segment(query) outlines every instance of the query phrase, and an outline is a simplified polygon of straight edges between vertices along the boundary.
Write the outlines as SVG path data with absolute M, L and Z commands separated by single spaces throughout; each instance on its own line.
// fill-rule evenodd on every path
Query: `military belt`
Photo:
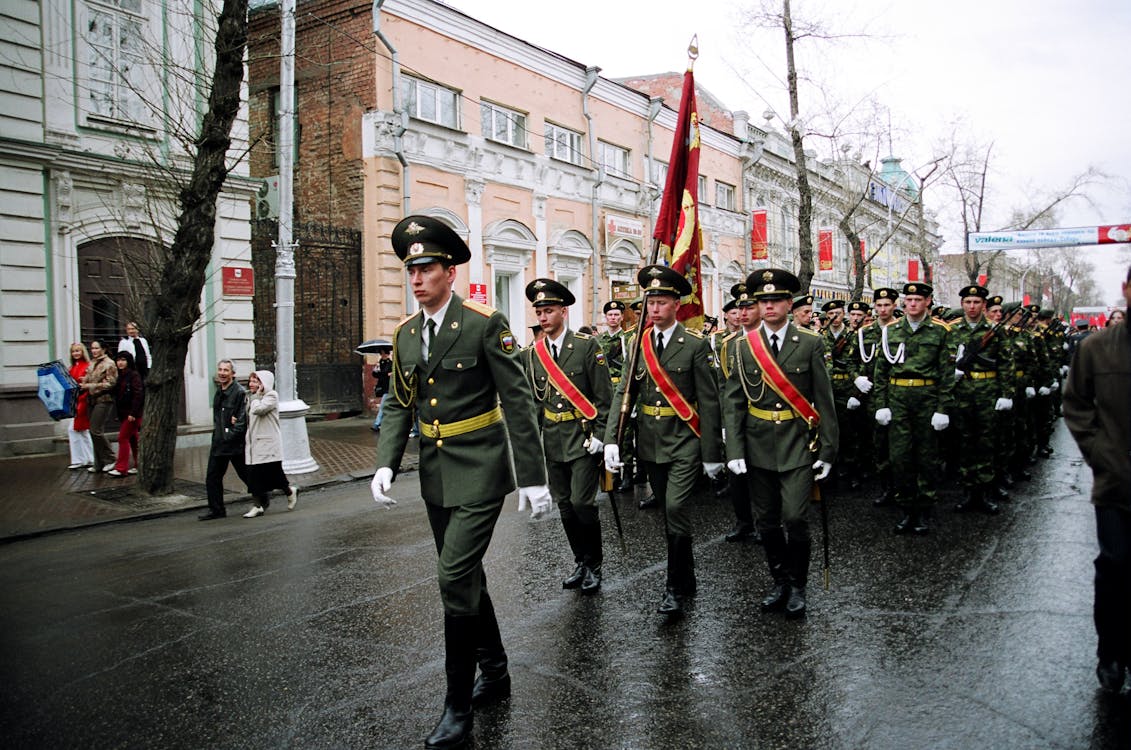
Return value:
M 832 380 L 847 380 L 853 377 L 848 373 L 834 373 L 830 375 Z
M 912 379 L 902 378 L 894 378 L 889 381 L 891 385 L 903 387 L 914 387 L 931 386 L 935 385 L 935 379 L 922 379 L 916 378 Z
M 965 373 L 973 379 L 989 379 L 997 377 L 997 371 L 970 371 L 972 372 Z
M 544 416 L 546 420 L 557 423 L 558 422 L 578 420 L 584 418 L 581 414 L 575 410 L 560 412 L 552 411 L 548 409 L 544 409 Z
M 614 385 L 620 382 L 621 378 L 620 376 L 615 376 L 611 377 L 611 381 Z
M 644 415 L 658 418 L 663 417 L 672 417 L 676 416 L 676 412 L 674 408 L 670 407 L 657 406 L 641 405 L 640 410 Z
M 761 409 L 752 405 L 748 405 L 748 413 L 756 418 L 767 421 L 778 422 L 789 420 L 797 416 L 795 412 L 789 409 L 783 411 L 779 410 L 767 410 Z
M 419 422 L 419 431 L 423 436 L 437 440 L 456 436 L 472 432 L 502 421 L 503 417 L 501 408 L 497 405 L 493 410 L 464 420 L 443 424 L 436 420 L 432 423 Z
M 1018 377 L 1022 377 L 1026 374 L 1024 370 L 1016 370 L 1015 372 L 1015 376 Z

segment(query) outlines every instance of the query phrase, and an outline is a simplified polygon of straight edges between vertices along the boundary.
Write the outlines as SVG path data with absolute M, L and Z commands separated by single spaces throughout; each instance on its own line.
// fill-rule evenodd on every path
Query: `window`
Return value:
M 609 174 L 627 179 L 631 179 L 629 156 L 629 150 L 603 141 L 599 141 L 599 162 Z
M 582 165 L 582 135 L 576 132 L 551 123 L 546 121 L 545 128 L 545 154 L 549 157 L 578 165 Z
M 701 174 L 698 177 L 697 186 L 698 198 L 700 205 L 707 205 L 706 200 L 708 196 L 707 189 L 707 178 Z
M 455 129 L 460 128 L 459 115 L 459 92 L 434 83 L 401 74 L 401 92 L 404 102 L 404 107 L 411 117 Z
M 657 160 L 653 162 L 653 168 L 652 181 L 659 189 L 662 192 L 666 186 L 667 177 L 669 168 L 668 163 Z
M 513 274 L 500 273 L 496 272 L 494 276 L 494 307 L 505 317 L 509 320 L 510 316 L 510 292 L 513 278 Z
M 104 118 L 135 123 L 146 123 L 152 120 L 146 103 L 148 91 L 145 54 L 147 44 L 145 19 L 142 15 L 142 0 L 103 0 L 89 5 L 84 40 L 86 44 L 86 68 L 87 106 L 90 114 Z
M 480 106 L 483 136 L 488 139 L 502 142 L 520 148 L 527 148 L 527 118 L 525 114 L 481 100 Z
M 716 196 L 715 203 L 716 207 L 732 211 L 736 210 L 736 200 L 735 202 L 736 191 L 735 186 L 716 181 Z

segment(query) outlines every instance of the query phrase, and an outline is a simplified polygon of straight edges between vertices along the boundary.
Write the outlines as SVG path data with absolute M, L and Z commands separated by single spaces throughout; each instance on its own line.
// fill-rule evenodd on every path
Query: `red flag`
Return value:
M 818 271 L 833 270 L 833 233 L 831 229 L 821 229 L 819 232 L 818 247 L 819 253 L 819 266 Z
M 919 261 L 914 259 L 908 259 L 908 271 L 907 278 L 909 282 L 919 281 Z
M 751 260 L 764 260 L 768 259 L 768 244 L 767 209 L 755 209 L 752 214 L 751 251 Z
M 653 236 L 659 242 L 660 260 L 684 276 L 692 286 L 691 296 L 683 298 L 677 318 L 696 330 L 701 330 L 703 313 L 700 261 L 702 242 L 698 211 L 698 188 L 700 145 L 700 134 L 692 70 L 690 66 L 685 73 L 676 128 L 674 135 L 665 188 Z
M 988 277 L 986 274 L 979 274 L 978 279 L 978 285 L 985 287 Z

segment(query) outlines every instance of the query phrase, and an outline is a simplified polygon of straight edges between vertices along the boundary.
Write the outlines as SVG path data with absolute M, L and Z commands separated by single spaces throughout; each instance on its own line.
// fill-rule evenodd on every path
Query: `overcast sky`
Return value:
M 994 145 L 991 180 L 993 201 L 983 229 L 999 229 L 1013 208 L 1027 205 L 1034 195 L 1055 191 L 1091 165 L 1113 177 L 1091 191 L 1092 202 L 1077 200 L 1061 210 L 1062 226 L 1131 223 L 1131 98 L 1126 93 L 1131 74 L 1131 7 L 1129 0 L 951 0 L 946 3 L 879 0 L 793 0 L 794 16 L 820 19 L 829 31 L 868 35 L 834 42 L 809 40 L 797 47 L 798 63 L 841 102 L 852 103 L 870 95 L 890 111 L 892 150 L 909 170 L 931 161 L 934 144 L 958 125 L 968 141 Z M 604 76 L 615 78 L 685 69 L 687 41 L 698 32 L 701 54 L 695 65 L 696 80 L 732 110 L 746 109 L 757 124 L 767 106 L 783 113 L 789 110 L 781 82 L 785 54 L 780 34 L 743 25 L 741 11 L 757 7 L 757 2 L 706 0 L 664 3 L 653 0 L 574 0 L 563 4 L 532 3 L 528 0 L 446 0 L 450 5 L 501 30 L 585 64 L 600 66 Z M 1084 251 L 1098 269 L 1096 276 L 1106 302 L 1115 302 L 1131 255 L 1100 248 Z M 962 228 L 940 213 L 947 252 L 961 250 Z M 802 89 L 802 115 L 822 107 L 816 88 Z

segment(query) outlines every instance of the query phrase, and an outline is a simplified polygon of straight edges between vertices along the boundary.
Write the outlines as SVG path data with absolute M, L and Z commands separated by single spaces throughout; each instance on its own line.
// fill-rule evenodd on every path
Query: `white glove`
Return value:
M 524 511 L 529 503 L 531 511 L 531 518 L 537 520 L 548 514 L 553 502 L 547 485 L 520 487 L 518 491 L 518 511 Z
M 962 361 L 965 351 L 965 344 L 959 344 L 956 351 L 955 358 L 956 361 Z
M 1007 411 L 1012 409 L 1013 404 L 1012 399 L 1006 398 L 998 398 L 995 404 L 995 411 Z
M 704 473 L 712 480 L 716 478 L 722 471 L 724 467 L 724 464 L 720 462 L 716 463 L 712 462 L 704 462 L 703 467 Z
M 872 390 L 873 384 L 868 377 L 861 375 L 854 379 L 854 384 L 861 393 L 866 394 Z
M 745 459 L 741 458 L 739 459 L 734 459 L 727 462 L 726 467 L 732 474 L 739 475 L 745 474 L 747 470 Z
M 393 499 L 386 494 L 390 489 L 393 479 L 393 470 L 387 467 L 380 467 L 374 474 L 371 484 L 371 491 L 373 499 L 380 507 L 387 508 L 396 504 L 396 500 Z
M 1060 368 L 1060 372 L 1062 378 L 1068 374 L 1069 368 L 1067 365 L 1062 365 Z
M 936 431 L 941 431 L 947 428 L 950 423 L 949 416 L 937 412 L 932 415 L 931 422 L 932 428 Z
M 955 382 L 960 381 L 964 377 L 965 373 L 964 371 L 956 369 L 954 372 Z
M 599 440 L 596 437 L 592 436 L 585 441 L 584 446 L 587 451 L 590 455 L 596 455 L 602 452 L 604 446 L 603 442 Z
M 890 408 L 881 408 L 876 411 L 874 416 L 877 423 L 882 426 L 887 426 L 892 421 L 892 413 Z
M 1027 398 L 1031 398 L 1035 397 L 1037 393 L 1036 389 L 1030 386 L 1025 388 L 1025 394 Z
M 821 481 L 828 477 L 832 467 L 831 463 L 822 460 L 818 460 L 811 466 L 816 473 L 814 477 L 814 481 Z
M 1063 350 L 1067 351 L 1071 348 L 1070 347 L 1069 343 L 1065 342 L 1062 346 Z
M 854 410 L 860 407 L 861 403 L 858 399 L 853 396 L 847 400 L 847 409 Z
M 1050 395 L 1051 391 L 1047 386 L 1041 386 L 1038 390 L 1039 395 L 1046 396 Z
M 611 473 L 617 473 L 623 466 L 619 454 L 619 448 L 616 443 L 604 445 L 604 455 L 605 469 Z
M 1058 380 L 1054 380 L 1049 387 L 1050 389 L 1050 393 L 1054 390 L 1058 389 L 1060 384 Z

